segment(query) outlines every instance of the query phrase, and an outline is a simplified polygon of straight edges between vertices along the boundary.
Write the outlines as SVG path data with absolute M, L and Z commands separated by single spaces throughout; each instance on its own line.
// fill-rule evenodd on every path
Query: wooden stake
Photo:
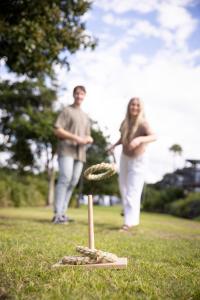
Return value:
M 88 226 L 89 242 L 89 247 L 90 249 L 94 249 L 95 248 L 94 239 L 94 230 L 93 213 L 93 200 L 92 195 L 88 195 Z

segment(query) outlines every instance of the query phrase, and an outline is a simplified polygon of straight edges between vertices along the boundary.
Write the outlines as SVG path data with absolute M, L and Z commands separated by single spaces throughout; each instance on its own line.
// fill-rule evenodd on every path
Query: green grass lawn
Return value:
M 75 245 L 87 245 L 87 209 L 84 207 L 79 209 L 70 209 L 70 216 L 75 218 L 77 222 L 66 225 L 54 225 L 50 223 L 52 215 L 50 210 L 45 208 L 17 208 L 1 209 L 0 214 L 0 287 L 0 299 L 36 299 L 40 300 L 53 299 L 135 299 L 200 299 L 200 223 L 177 218 L 165 215 L 143 213 L 141 217 L 141 223 L 136 232 L 131 234 L 119 233 L 118 229 L 122 222 L 119 207 L 110 208 L 94 207 L 95 231 L 95 243 L 97 248 L 115 253 L 119 256 L 128 257 L 128 267 L 124 270 L 112 270 L 102 269 L 90 270 L 69 268 L 51 269 L 52 265 L 65 255 L 75 255 Z

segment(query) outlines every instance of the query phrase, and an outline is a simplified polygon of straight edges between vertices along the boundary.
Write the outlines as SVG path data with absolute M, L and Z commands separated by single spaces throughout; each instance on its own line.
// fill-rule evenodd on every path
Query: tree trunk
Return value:
M 54 200 L 55 183 L 55 172 L 54 168 L 53 168 L 49 170 L 48 175 L 48 195 L 46 205 L 49 206 L 53 206 Z

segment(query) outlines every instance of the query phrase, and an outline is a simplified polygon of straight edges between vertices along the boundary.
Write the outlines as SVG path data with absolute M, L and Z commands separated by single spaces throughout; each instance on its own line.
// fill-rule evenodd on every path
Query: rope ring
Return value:
M 98 181 L 105 179 L 110 177 L 116 173 L 116 166 L 114 164 L 104 163 L 100 163 L 102 164 L 97 164 L 90 167 L 85 170 L 84 175 L 84 176 L 87 180 Z M 96 172 L 101 170 L 105 171 L 105 172 L 98 174 L 93 174 Z

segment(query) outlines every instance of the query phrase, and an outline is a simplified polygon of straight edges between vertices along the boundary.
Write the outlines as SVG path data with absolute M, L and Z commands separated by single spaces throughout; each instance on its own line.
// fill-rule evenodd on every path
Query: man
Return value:
M 90 121 L 87 115 L 82 111 L 81 106 L 86 94 L 85 86 L 76 86 L 73 91 L 73 96 L 74 100 L 73 104 L 66 107 L 59 115 L 54 125 L 54 134 L 59 138 L 58 147 L 58 152 L 59 174 L 58 182 L 56 187 L 54 211 L 55 215 L 52 221 L 56 224 L 65 223 L 69 221 L 68 217 L 64 214 L 67 210 L 69 201 L 71 197 L 74 188 L 78 182 L 83 168 L 83 164 L 86 159 L 86 145 L 91 143 L 94 141 L 90 135 Z

